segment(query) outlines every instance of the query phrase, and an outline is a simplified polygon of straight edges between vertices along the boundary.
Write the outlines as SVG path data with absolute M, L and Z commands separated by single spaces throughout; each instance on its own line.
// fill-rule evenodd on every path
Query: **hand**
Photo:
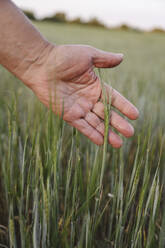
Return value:
M 55 46 L 51 44 L 49 48 L 43 54 L 37 62 L 33 64 L 25 74 L 26 82 L 25 82 L 34 92 L 41 102 L 49 108 L 51 99 L 53 111 L 57 114 L 61 115 L 63 111 L 63 119 L 72 126 L 76 128 L 93 142 L 98 145 L 102 145 L 104 141 L 104 105 L 101 100 L 103 97 L 100 80 L 96 75 L 93 69 L 96 67 L 99 68 L 110 68 L 116 66 L 122 62 L 122 55 L 105 52 L 88 46 L 74 45 L 65 45 Z M 105 83 L 104 85 L 107 95 L 111 94 L 112 102 L 113 106 L 130 119 L 136 119 L 138 116 L 138 110 L 126 99 Z M 126 120 L 114 111 L 111 111 L 110 125 L 127 138 L 134 134 L 134 129 Z M 122 139 L 114 132 L 109 128 L 109 142 L 113 147 L 118 148 L 122 146 Z

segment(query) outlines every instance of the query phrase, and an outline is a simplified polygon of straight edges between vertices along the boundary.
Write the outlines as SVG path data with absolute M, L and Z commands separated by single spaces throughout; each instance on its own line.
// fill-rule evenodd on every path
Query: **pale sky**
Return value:
M 117 25 L 124 23 L 128 24 L 132 26 L 141 28 L 146 29 L 150 29 L 154 27 L 160 27 L 165 29 L 165 0 L 55 0 L 12 0 L 21 8 L 33 10 L 38 17 L 42 17 L 46 15 L 52 14 L 59 11 L 63 11 L 67 13 L 69 17 L 81 17 L 85 19 L 89 19 L 91 17 L 96 17 L 104 22 L 110 26 Z

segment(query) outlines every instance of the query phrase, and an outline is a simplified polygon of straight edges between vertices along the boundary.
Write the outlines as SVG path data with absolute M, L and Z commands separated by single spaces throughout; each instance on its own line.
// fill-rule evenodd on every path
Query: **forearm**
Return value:
M 37 61 L 45 49 L 49 46 L 49 42 L 45 40 L 32 24 L 18 8 L 9 0 L 0 0 L 0 63 L 19 78 L 22 79 L 24 74 L 29 68 L 31 65 Z

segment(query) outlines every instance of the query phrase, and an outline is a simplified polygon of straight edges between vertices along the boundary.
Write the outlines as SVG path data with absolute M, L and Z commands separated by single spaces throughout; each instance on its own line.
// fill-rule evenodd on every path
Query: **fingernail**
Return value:
M 124 55 L 125 54 L 119 53 L 117 53 L 117 56 L 122 59 L 123 59 Z

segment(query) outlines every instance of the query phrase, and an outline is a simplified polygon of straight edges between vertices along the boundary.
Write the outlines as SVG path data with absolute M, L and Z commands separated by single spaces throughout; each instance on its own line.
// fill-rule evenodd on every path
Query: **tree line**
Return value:
M 50 16 L 45 17 L 41 19 L 37 19 L 35 15 L 32 11 L 24 10 L 23 9 L 24 14 L 30 19 L 33 21 L 47 22 L 66 23 L 73 24 L 86 25 L 95 27 L 99 27 L 108 29 L 108 27 L 102 22 L 98 19 L 99 18 L 94 17 L 87 21 L 82 20 L 80 17 L 78 17 L 74 19 L 68 19 L 66 13 L 62 12 L 57 12 L 54 14 Z M 126 24 L 122 24 L 122 25 L 110 29 L 120 30 L 124 30 L 125 31 L 129 30 L 138 31 L 140 32 L 142 30 L 134 28 L 133 28 Z M 151 30 L 151 32 L 158 33 L 165 33 L 165 30 L 164 30 L 160 28 L 155 28 Z
M 74 19 L 68 19 L 66 13 L 62 12 L 58 12 L 54 14 L 51 16 L 45 17 L 41 19 L 37 19 L 33 12 L 31 11 L 23 10 L 24 14 L 30 19 L 33 21 L 38 21 L 42 22 L 45 21 L 50 22 L 67 23 L 77 24 L 88 25 L 100 27 L 106 28 L 105 24 L 104 24 L 99 20 L 97 18 L 93 18 L 88 21 L 84 21 L 80 18 L 79 17 Z

